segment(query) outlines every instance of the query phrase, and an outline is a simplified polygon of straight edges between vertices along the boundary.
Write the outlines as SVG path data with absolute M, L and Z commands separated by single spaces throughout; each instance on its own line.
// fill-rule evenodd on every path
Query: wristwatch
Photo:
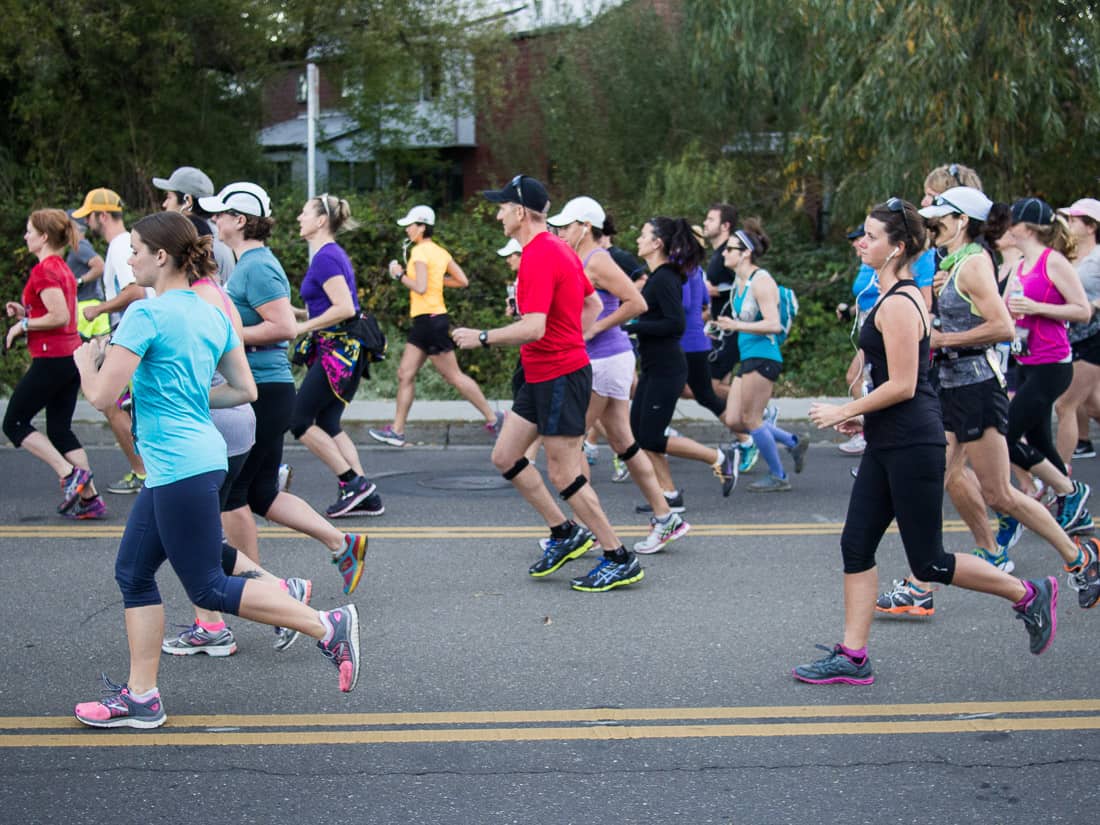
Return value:
M 478 334 L 478 339 L 482 347 L 488 348 L 490 345 L 488 338 L 488 330 L 483 330 Z
M 21 320 L 21 325 L 23 330 L 25 334 L 29 329 L 29 318 L 25 316 Z

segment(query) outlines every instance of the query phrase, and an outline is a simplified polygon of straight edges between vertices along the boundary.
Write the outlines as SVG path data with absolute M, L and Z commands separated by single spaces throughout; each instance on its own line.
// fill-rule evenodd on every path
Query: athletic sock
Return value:
M 672 516 L 671 511 L 663 516 L 655 517 L 655 521 L 661 524 L 667 524 Z
M 318 615 L 325 629 L 325 632 L 321 640 L 323 643 L 328 644 L 332 640 L 334 633 L 334 627 L 328 615 L 328 611 L 318 611 Z
M 867 648 L 865 646 L 857 650 L 850 649 L 842 644 L 839 646 L 842 654 L 858 665 L 863 663 L 866 659 L 867 655 Z
M 573 521 L 568 520 L 557 526 L 551 528 L 551 538 L 556 539 L 563 539 L 568 537 L 572 530 L 573 526 Z
M 355 479 L 358 474 L 354 470 L 350 469 L 345 472 L 338 475 L 338 480 L 343 483 L 348 483 Z
M 1018 602 L 1013 605 L 1014 609 L 1021 612 L 1029 606 L 1036 596 L 1037 592 L 1033 584 L 1029 581 L 1024 580 L 1022 583 L 1026 590 L 1025 596 Z
M 617 564 L 622 564 L 628 562 L 630 558 L 630 553 L 626 550 L 625 545 L 620 545 L 618 549 L 603 552 L 605 557 Z
M 1074 562 L 1065 566 L 1065 570 L 1068 572 L 1076 572 L 1083 568 L 1089 561 L 1089 555 L 1086 555 L 1085 551 L 1079 545 L 1078 549 L 1078 555 Z
M 661 491 L 666 499 L 671 501 L 672 499 L 676 498 L 679 493 L 679 490 L 674 490 L 670 491 Z
M 781 479 L 786 477 L 778 452 L 775 439 L 767 425 L 759 428 L 751 431 L 753 440 L 767 464 L 772 475 Z
M 146 704 L 151 700 L 159 696 L 159 689 L 155 686 L 145 693 L 139 694 L 130 692 L 130 698 L 142 704 Z
M 786 447 L 791 448 L 795 446 L 798 442 L 798 437 L 789 432 L 770 424 L 766 425 L 774 440 L 782 444 Z
M 208 632 L 215 633 L 223 631 L 226 627 L 224 620 L 214 623 L 208 623 L 196 618 L 196 624 L 201 628 Z

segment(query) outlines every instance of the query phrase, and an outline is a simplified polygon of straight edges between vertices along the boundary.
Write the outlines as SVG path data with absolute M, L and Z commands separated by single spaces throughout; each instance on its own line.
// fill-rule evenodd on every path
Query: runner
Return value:
M 543 555 L 527 571 L 535 578 L 550 575 L 567 562 L 582 556 L 598 542 L 604 547 L 604 557 L 587 575 L 571 580 L 573 590 L 602 592 L 641 581 L 645 574 L 635 554 L 625 548 L 613 530 L 584 472 L 581 446 L 592 385 L 592 373 L 582 333 L 595 321 L 602 305 L 573 250 L 545 229 L 550 200 L 542 183 L 528 176 L 517 174 L 503 190 L 482 192 L 487 201 L 500 204 L 497 214 L 505 235 L 518 241 L 523 248 L 516 295 L 520 319 L 503 328 L 488 330 L 456 329 L 452 335 L 459 348 L 521 345 L 521 364 L 513 378 L 514 400 L 511 413 L 505 420 L 492 455 L 492 462 L 552 529 Z M 587 529 L 566 518 L 524 453 L 540 435 L 547 458 L 548 473 L 562 500 L 568 502 Z
M 229 495 L 222 521 L 229 543 L 259 565 L 258 533 L 253 513 L 312 537 L 328 547 L 348 595 L 357 589 L 368 544 L 366 534 L 346 534 L 336 529 L 302 499 L 278 488 L 278 474 L 282 456 L 284 435 L 289 428 L 295 400 L 295 388 L 286 353 L 288 341 L 296 336 L 297 327 L 290 301 L 290 287 L 283 268 L 265 244 L 273 225 L 268 194 L 254 183 L 238 182 L 227 185 L 216 197 L 200 199 L 201 207 L 214 215 L 220 236 L 237 255 L 237 264 L 227 290 L 243 321 L 243 345 L 258 388 L 258 397 L 252 404 L 256 418 L 256 441 Z
M 860 247 L 863 260 L 879 273 L 882 296 L 861 330 L 860 347 L 864 354 L 868 393 L 841 406 L 817 403 L 810 407 L 810 417 L 818 427 L 834 427 L 846 435 L 856 431 L 861 415 L 867 445 L 852 491 L 841 541 L 844 570 L 845 625 L 843 639 L 823 659 L 793 669 L 795 679 L 815 684 L 872 684 L 874 677 L 867 646 L 878 586 L 874 553 L 895 516 L 910 567 L 921 579 L 989 593 L 1009 600 L 1028 631 L 1032 654 L 1047 650 L 1056 633 L 1057 582 L 1053 577 L 1025 583 L 972 555 L 944 553 L 942 538 L 942 508 L 945 444 L 939 404 L 928 379 L 930 318 L 909 266 L 925 247 L 923 220 L 912 205 L 893 197 L 869 213 Z
M 586 416 L 586 432 L 601 422 L 609 445 L 618 458 L 625 462 L 637 486 L 653 509 L 649 536 L 633 545 L 636 553 L 656 553 L 689 531 L 691 527 L 669 508 L 647 454 L 637 444 L 630 424 L 630 389 L 635 376 L 635 358 L 631 342 L 621 325 L 645 311 L 646 303 L 633 283 L 599 242 L 606 216 L 600 204 L 590 197 L 578 197 L 567 202 L 560 213 L 548 219 L 548 225 L 558 227 L 558 234 L 580 257 L 586 274 L 600 297 L 602 308 L 596 321 L 584 330 L 592 372 L 592 392 Z
M 139 220 L 132 235 L 132 265 L 141 283 L 156 288 L 159 298 L 135 305 L 121 322 L 101 368 L 95 367 L 99 344 L 83 344 L 75 355 L 85 396 L 99 409 L 109 406 L 132 378 L 138 408 L 137 439 L 148 462 L 147 486 L 139 493 L 129 517 L 116 562 L 116 579 L 123 594 L 131 670 L 124 685 L 102 677 L 110 695 L 105 699 L 77 704 L 74 713 L 79 722 L 95 727 L 159 728 L 167 719 L 157 684 L 164 611 L 154 574 L 168 559 L 195 604 L 267 623 L 286 625 L 317 639 L 320 650 L 337 666 L 341 691 L 354 689 L 359 671 L 358 613 L 353 603 L 327 612 L 315 612 L 267 581 L 226 575 L 221 568 L 221 530 L 218 521 L 218 489 L 226 474 L 225 445 L 211 421 L 208 409 L 245 403 L 256 397 L 256 388 L 240 343 L 227 317 L 198 298 L 189 288 L 191 281 L 216 272 L 209 239 L 200 239 L 188 219 L 171 213 L 158 213 Z M 225 376 L 225 383 L 209 391 L 215 368 Z
M 357 317 L 360 309 L 353 266 L 346 252 L 334 239 L 337 234 L 356 228 L 348 202 L 325 193 L 307 201 L 298 217 L 301 235 L 309 245 L 311 261 L 299 290 L 307 309 L 295 309 L 298 336 L 306 336 L 308 371 L 299 388 L 290 427 L 291 434 L 300 441 L 337 476 L 339 498 L 325 510 L 328 517 L 381 516 L 385 510 L 374 484 L 365 476 L 356 447 L 341 426 L 341 416 L 354 397 L 364 370 L 366 355 L 359 340 L 348 335 L 341 325 Z
M 765 420 L 765 411 L 772 396 L 775 382 L 783 367 L 779 336 L 783 330 L 780 312 L 778 286 L 769 272 L 757 266 L 757 261 L 766 254 L 771 244 L 758 218 L 747 218 L 725 246 L 724 263 L 736 276 L 731 301 L 732 317 L 722 314 L 715 321 L 724 331 L 737 333 L 741 361 L 737 377 L 731 385 L 723 421 L 730 429 L 749 433 L 768 466 L 770 475 L 749 485 L 750 492 L 770 492 L 789 491 L 792 487 L 779 457 L 777 443 L 783 444 L 791 455 L 795 473 L 802 473 L 809 444 L 808 439 L 792 434 Z
M 58 476 L 63 498 L 56 511 L 73 519 L 103 519 L 107 509 L 95 489 L 87 454 L 73 431 L 72 422 L 80 381 L 72 355 L 81 343 L 77 328 L 76 280 L 61 256 L 67 246 L 75 246 L 78 238 L 67 213 L 57 208 L 34 211 L 27 220 L 24 238 L 28 251 L 37 258 L 19 302 L 8 301 L 5 314 L 16 321 L 6 333 L 5 351 L 10 350 L 19 337 L 25 337 L 32 364 L 13 390 L 3 421 L 3 432 L 16 448 L 22 447 L 49 466 Z M 47 433 L 43 434 L 32 425 L 32 419 L 45 408 Z
M 390 261 L 389 274 L 410 290 L 410 312 L 412 323 L 398 369 L 398 386 L 395 417 L 392 423 L 380 429 L 368 429 L 369 435 L 379 442 L 398 447 L 404 446 L 408 414 L 414 399 L 416 375 L 428 359 L 443 378 L 485 417 L 485 429 L 494 435 L 499 433 L 504 414 L 493 411 L 477 383 L 461 370 L 454 353 L 455 345 L 449 334 L 450 320 L 443 298 L 444 287 L 465 288 L 469 282 L 464 272 L 447 251 L 432 240 L 436 219 L 434 211 L 426 205 L 415 206 L 397 223 L 404 228 L 412 246 L 407 270 L 395 261 Z

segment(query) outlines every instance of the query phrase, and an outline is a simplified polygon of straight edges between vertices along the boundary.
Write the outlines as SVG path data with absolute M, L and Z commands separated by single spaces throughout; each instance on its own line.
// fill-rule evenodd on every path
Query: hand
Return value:
M 303 322 L 298 322 L 296 325 L 296 332 L 295 337 L 300 337 L 309 334 L 310 330 L 306 329 L 306 324 Z
M 10 301 L 6 303 L 6 313 L 8 317 L 16 318 L 17 320 L 21 320 L 25 315 L 25 309 L 21 304 Z
M 847 303 L 839 303 L 836 305 L 835 312 L 836 316 L 839 321 L 844 321 L 848 319 L 850 308 Z
M 728 316 L 719 316 L 714 323 L 724 331 L 729 332 L 736 332 L 737 330 L 738 321 Z
M 857 417 L 843 421 L 836 425 L 834 429 L 840 433 L 845 435 L 852 436 L 863 432 L 864 427 L 862 415 Z
M 460 349 L 474 349 L 481 346 L 479 338 L 480 330 L 465 328 L 457 328 L 451 334 L 452 339 Z
M 399 278 L 403 275 L 404 271 L 400 264 L 395 260 L 390 260 L 388 268 L 390 276 L 395 279 Z
M 17 323 L 8 329 L 6 337 L 5 349 L 10 350 L 12 347 L 16 339 L 24 333 L 21 323 Z
M 835 426 L 849 420 L 854 420 L 851 416 L 847 416 L 842 412 L 843 406 L 821 403 L 814 403 L 810 405 L 809 414 L 811 421 L 817 426 L 822 429 Z
M 95 366 L 99 349 L 98 341 L 93 340 L 83 343 L 73 354 L 73 358 L 79 372 L 82 373 L 97 371 Z
M 944 347 L 944 333 L 941 331 L 933 327 L 930 332 L 930 338 L 929 345 L 932 350 Z
M 1036 314 L 1039 304 L 1031 299 L 1024 296 L 1013 296 L 1008 299 L 1008 307 L 1013 316 L 1017 318 L 1024 316 Z
M 86 306 L 82 310 L 82 314 L 86 322 L 94 321 L 95 319 L 100 313 L 98 309 L 98 305 L 95 304 Z
M 941 270 L 937 270 L 934 276 L 932 287 L 933 293 L 938 295 L 946 283 L 950 274 L 950 271 Z

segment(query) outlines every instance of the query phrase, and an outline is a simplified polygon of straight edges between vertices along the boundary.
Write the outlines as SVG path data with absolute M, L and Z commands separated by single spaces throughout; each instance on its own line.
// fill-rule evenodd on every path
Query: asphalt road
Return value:
M 518 497 L 493 474 L 486 446 L 445 449 L 364 447 L 365 461 L 385 497 L 385 517 L 359 521 L 371 534 L 367 571 L 355 597 L 363 619 L 363 676 L 353 695 L 339 693 L 334 669 L 306 639 L 278 655 L 268 628 L 232 620 L 241 651 L 228 659 L 165 657 L 159 680 L 170 722 L 158 731 L 88 730 L 71 719 L 73 703 L 98 697 L 100 670 L 124 681 L 128 661 L 112 561 L 131 498 L 110 495 L 108 522 L 76 525 L 55 516 L 56 483 L 47 469 L 23 452 L 0 448 L 0 662 L 0 822 L 21 823 L 749 823 L 1079 823 L 1096 809 L 1100 714 L 1097 659 L 1100 610 L 1085 614 L 1063 587 L 1057 641 L 1040 659 L 1029 655 L 1025 631 L 1004 602 L 963 591 L 941 590 L 931 620 L 876 620 L 870 649 L 877 679 L 873 687 L 810 686 L 794 682 L 788 671 L 839 639 L 842 615 L 838 538 L 855 461 L 817 440 L 791 494 L 750 494 L 744 484 L 725 500 L 704 465 L 674 464 L 694 530 L 667 552 L 645 559 L 646 579 L 637 586 L 606 594 L 573 593 L 567 580 L 594 562 L 587 557 L 538 582 L 525 575 L 543 530 Z M 269 570 L 313 578 L 316 606 L 339 604 L 339 579 L 320 544 L 264 525 L 260 547 Z M 606 509 L 626 540 L 644 533 L 632 485 L 612 484 L 606 447 L 593 477 Z M 323 509 L 336 487 L 312 455 L 293 449 L 294 491 Z M 1021 575 L 1035 577 L 1060 571 L 1054 553 L 1027 534 L 1014 553 Z M 187 599 L 167 567 L 160 576 L 171 622 L 189 623 Z M 896 533 L 879 551 L 883 585 L 906 572 Z M 122 475 L 120 455 L 97 447 L 91 455 L 100 483 Z M 969 549 L 958 522 L 948 522 L 948 549 Z M 1080 461 L 1078 477 L 1100 482 L 1100 461 Z

